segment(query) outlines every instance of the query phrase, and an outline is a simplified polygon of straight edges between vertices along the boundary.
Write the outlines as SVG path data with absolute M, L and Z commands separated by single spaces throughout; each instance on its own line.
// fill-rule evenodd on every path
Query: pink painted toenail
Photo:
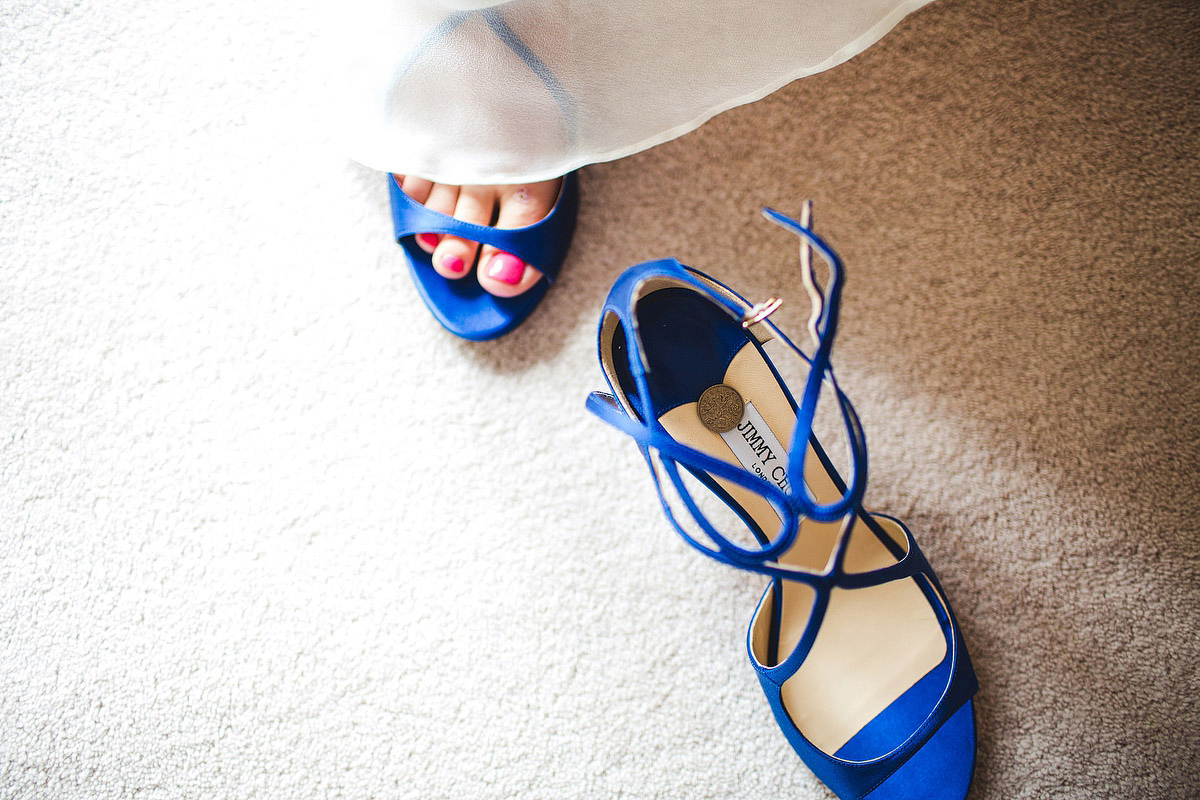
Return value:
M 499 253 L 493 257 L 488 266 L 487 273 L 488 277 L 510 285 L 516 285 L 520 283 L 524 274 L 525 268 L 524 262 L 509 253 Z
M 463 259 L 456 255 L 452 254 L 445 254 L 441 260 L 442 265 L 447 269 L 456 273 L 462 272 L 465 266 Z
M 420 243 L 430 248 L 434 248 L 438 245 L 440 238 L 437 234 L 429 233 L 418 234 L 417 238 Z

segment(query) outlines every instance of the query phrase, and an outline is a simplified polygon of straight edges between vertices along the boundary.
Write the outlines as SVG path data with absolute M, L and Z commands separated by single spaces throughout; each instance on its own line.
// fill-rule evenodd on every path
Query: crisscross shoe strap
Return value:
M 635 314 L 636 292 L 624 292 L 624 301 L 605 309 L 617 315 L 627 331 L 629 367 L 644 405 L 643 420 L 627 414 L 612 394 L 592 393 L 586 407 L 607 423 L 631 436 L 643 451 L 667 518 L 686 541 L 707 555 L 734 566 L 772 574 L 779 570 L 794 571 L 772 562 L 793 543 L 803 516 L 824 522 L 839 519 L 858 508 L 865 487 L 867 463 L 865 437 L 853 405 L 837 385 L 829 359 L 837 321 L 844 269 L 838 255 L 806 225 L 766 208 L 763 215 L 802 237 L 801 262 L 805 286 L 813 300 L 814 310 L 809 327 L 816 347 L 810 358 L 755 306 L 713 278 L 674 262 L 661 267 L 663 275 L 685 283 L 743 322 L 745 328 L 764 324 L 797 355 L 809 362 L 810 368 L 797 413 L 797 420 L 789 450 L 787 469 L 791 491 L 785 491 L 746 470 L 674 440 L 661 426 L 652 405 L 647 376 L 648 370 Z M 695 474 L 704 473 L 730 481 L 762 496 L 777 511 L 784 526 L 778 538 L 762 549 L 743 548 L 722 534 L 699 508 L 678 471 L 680 463 Z M 845 425 L 853 468 L 852 478 L 837 500 L 822 504 L 811 494 L 802 476 L 820 390 L 827 381 L 833 388 Z M 689 513 L 716 547 L 710 547 L 691 534 L 678 520 L 666 496 L 650 450 L 657 451 L 664 470 Z M 830 278 L 822 292 L 812 273 L 810 247 L 829 264 Z

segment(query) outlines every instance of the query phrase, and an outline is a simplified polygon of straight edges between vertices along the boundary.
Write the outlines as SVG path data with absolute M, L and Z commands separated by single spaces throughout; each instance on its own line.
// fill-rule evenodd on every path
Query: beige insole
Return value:
M 804 736 L 822 751 L 832 755 L 878 714 L 944 659 L 947 646 L 936 616 L 915 579 L 909 578 L 855 590 L 833 589 L 827 611 L 812 648 L 799 669 L 782 686 L 783 705 Z M 793 546 L 777 559 L 782 564 L 814 573 L 828 570 L 843 525 L 850 525 L 845 571 L 863 572 L 894 564 L 898 560 L 857 515 L 846 520 L 825 523 L 804 519 Z M 780 442 L 789 444 L 796 422 L 792 408 L 768 365 L 754 346 L 748 344 L 735 356 L 723 380 L 756 408 Z M 737 464 L 737 458 L 721 436 L 702 426 L 694 402 L 668 411 L 658 420 L 673 438 L 709 455 Z M 807 627 L 816 593 L 807 584 L 784 580 L 778 635 L 780 661 L 793 651 Z M 778 532 L 782 524 L 777 513 L 762 496 L 719 478 L 715 479 L 769 537 Z M 819 503 L 836 502 L 841 493 L 810 447 L 805 467 L 805 481 Z M 768 596 L 752 623 L 751 650 L 761 664 L 768 667 L 768 644 L 773 604 Z M 900 527 L 886 518 L 876 520 L 901 548 L 907 541 Z

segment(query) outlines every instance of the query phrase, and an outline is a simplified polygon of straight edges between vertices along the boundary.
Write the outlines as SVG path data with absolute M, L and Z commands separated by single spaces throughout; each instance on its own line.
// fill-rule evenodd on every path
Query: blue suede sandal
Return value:
M 838 318 L 843 270 L 839 257 L 810 230 L 808 203 L 800 223 L 768 209 L 764 216 L 801 237 L 802 279 L 815 309 L 808 325 L 815 350 L 807 356 L 767 319 L 780 301 L 753 305 L 714 279 L 670 259 L 633 266 L 618 278 L 605 304 L 599 331 L 599 357 L 613 394 L 593 393 L 587 408 L 635 440 L 647 461 L 668 518 L 690 544 L 718 561 L 771 578 L 749 627 L 747 649 L 777 722 L 798 755 L 839 798 L 963 800 L 968 790 L 975 764 L 975 731 L 972 698 L 979 687 L 958 624 L 932 569 L 905 526 L 895 518 L 867 513 L 861 506 L 868 464 L 865 440 L 856 412 L 833 378 L 830 355 Z M 852 467 L 846 484 L 811 431 L 819 393 L 828 384 L 846 430 Z M 808 375 L 797 404 L 764 348 L 770 340 L 807 360 Z M 828 265 L 830 278 L 822 288 L 814 278 L 811 261 L 814 250 Z
M 564 177 L 558 200 L 548 215 L 536 224 L 516 229 L 504 229 L 470 224 L 428 209 L 405 194 L 392 174 L 387 177 L 396 240 L 403 248 L 418 291 L 437 320 L 450 332 L 468 340 L 483 341 L 498 337 L 514 329 L 533 311 L 557 276 L 568 251 L 573 234 L 579 205 L 579 182 L 576 172 Z M 485 291 L 472 276 L 454 280 L 443 278 L 433 268 L 430 255 L 417 246 L 415 236 L 421 233 L 451 235 L 492 246 L 517 257 L 540 271 L 544 277 L 527 292 L 512 298 L 499 298 Z

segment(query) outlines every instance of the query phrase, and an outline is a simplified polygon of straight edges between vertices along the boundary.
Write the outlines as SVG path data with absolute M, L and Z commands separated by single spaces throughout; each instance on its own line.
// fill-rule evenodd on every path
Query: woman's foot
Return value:
M 395 175 L 405 194 L 428 208 L 468 223 L 506 229 L 520 228 L 536 223 L 548 215 L 558 200 L 562 179 L 515 185 L 456 186 L 434 183 L 418 177 Z M 467 278 L 478 258 L 475 278 L 484 290 L 497 297 L 514 297 L 532 288 L 543 277 L 539 271 L 512 255 L 490 246 L 453 236 L 428 233 L 416 236 L 418 246 L 432 255 L 433 268 L 443 277 L 454 280 Z

